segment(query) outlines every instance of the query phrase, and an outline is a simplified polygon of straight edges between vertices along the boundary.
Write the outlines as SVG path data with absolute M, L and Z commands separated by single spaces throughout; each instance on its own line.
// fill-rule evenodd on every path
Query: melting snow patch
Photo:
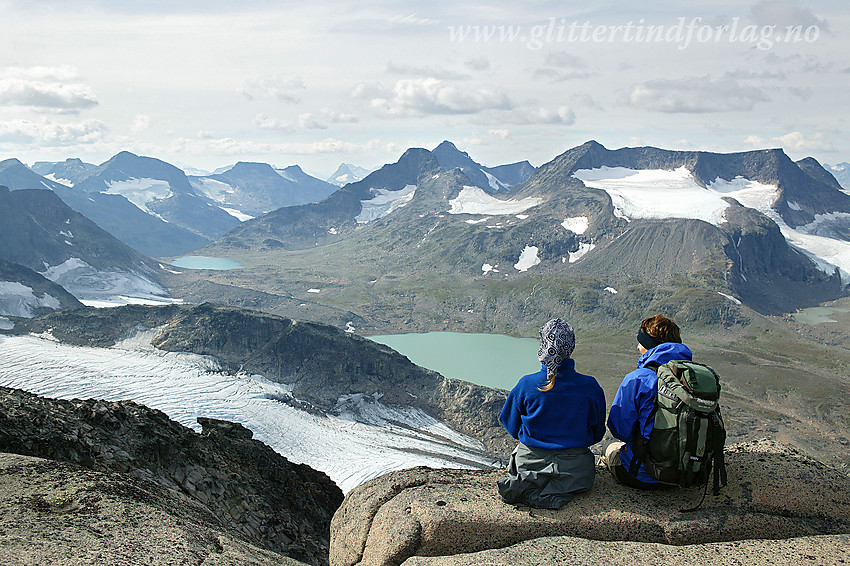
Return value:
M 485 218 L 477 219 L 469 219 L 465 220 L 465 223 L 473 225 L 485 222 L 490 219 L 488 218 L 490 217 L 483 217 Z
M 793 210 L 800 211 L 803 209 L 795 202 L 793 201 L 788 201 L 787 203 L 789 208 Z
M 608 286 L 610 287 L 605 287 L 604 290 L 607 291 L 612 294 L 617 294 L 618 292 L 617 290 L 612 287 Z
M 373 196 L 371 199 L 361 201 L 361 212 L 355 218 L 358 223 L 367 223 L 385 217 L 395 210 L 405 206 L 413 199 L 417 186 L 415 185 L 407 185 L 403 189 L 395 191 L 384 189 L 369 189 Z
M 183 272 L 179 271 L 176 271 L 169 269 L 162 264 L 160 262 L 159 267 L 163 270 L 173 274 L 180 274 Z
M 589 218 L 586 216 L 579 216 L 575 217 L 571 217 L 564 220 L 561 224 L 565 229 L 579 235 L 584 234 L 589 226 Z
M 718 291 L 718 294 L 738 305 L 741 305 L 742 303 L 740 300 L 731 295 L 724 293 Z
M 700 219 L 718 226 L 723 220 L 723 212 L 729 205 L 717 194 L 698 185 L 690 171 L 684 166 L 672 171 L 664 170 L 636 170 L 619 167 L 602 167 L 598 169 L 576 171 L 572 176 L 584 182 L 585 186 L 604 190 L 611 196 L 612 202 L 619 216 L 630 218 L 666 218 L 671 217 Z
M 347 333 L 353 333 L 357 330 L 356 329 L 353 325 L 352 321 L 347 321 L 346 326 L 344 331 Z
M 573 263 L 577 261 L 583 257 L 593 249 L 595 248 L 595 244 L 581 242 L 576 252 L 569 252 L 569 262 Z
M 315 288 L 311 288 L 306 291 L 309 293 L 319 293 L 322 291 L 319 289 Z
M 523 272 L 527 271 L 531 267 L 539 264 L 541 261 L 538 256 L 538 247 L 534 246 L 525 246 L 525 247 L 519 257 L 518 261 L 514 266 L 518 271 Z
M 98 308 L 109 308 L 127 305 L 161 306 L 173 304 L 182 304 L 184 299 L 177 299 L 165 297 L 135 297 L 119 295 L 105 299 L 80 299 L 80 302 L 87 306 Z
M 516 217 L 517 218 L 521 220 L 526 220 L 530 216 L 526 214 L 517 214 Z
M 108 182 L 107 187 L 106 194 L 114 194 L 123 196 L 140 209 L 149 214 L 156 214 L 146 206 L 147 204 L 156 200 L 164 200 L 171 197 L 173 193 L 168 182 L 160 179 L 142 178 L 132 178 L 125 181 Z
M 9 319 L 4 317 L 0 317 L 0 330 L 12 330 L 14 327 L 14 323 L 10 320 Z
M 255 217 L 242 212 L 236 209 L 221 206 L 221 209 L 226 212 L 230 215 L 236 218 L 241 222 L 253 219 Z
M 481 268 L 483 273 L 486 274 L 492 272 L 497 273 L 500 271 L 497 269 L 498 265 L 492 265 L 488 263 L 484 263 Z
M 451 214 L 506 215 L 518 214 L 541 203 L 544 199 L 536 197 L 529 197 L 519 200 L 503 200 L 493 197 L 480 188 L 473 186 L 464 186 L 456 198 L 449 201 L 450 207 L 448 211 Z
M 73 183 L 72 181 L 61 177 L 57 177 L 52 173 L 44 176 L 46 178 L 50 180 L 68 187 L 72 187 Z M 41 183 L 50 189 L 49 185 L 47 185 L 43 182 Z
M 332 235 L 336 235 L 338 234 L 338 230 L 334 227 L 332 227 L 328 229 L 327 233 Z
M 70 258 L 61 264 L 47 268 L 41 274 L 50 280 L 62 286 L 80 300 L 84 299 L 101 301 L 105 300 L 110 302 L 117 297 L 134 297 L 162 302 L 170 300 L 164 297 L 168 291 L 142 274 L 129 271 L 99 271 L 78 258 Z
M 0 315 L 4 315 L 27 318 L 35 317 L 37 309 L 41 308 L 60 309 L 60 303 L 58 299 L 46 293 L 41 297 L 37 297 L 34 293 L 33 289 L 19 282 L 0 281 Z

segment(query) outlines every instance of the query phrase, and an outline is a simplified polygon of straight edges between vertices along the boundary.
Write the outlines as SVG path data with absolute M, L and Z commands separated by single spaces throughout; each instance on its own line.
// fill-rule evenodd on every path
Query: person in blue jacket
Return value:
M 663 315 L 655 315 L 642 321 L 637 337 L 639 356 L 637 369 L 626 375 L 615 396 L 608 416 L 607 425 L 613 436 L 618 440 L 605 446 L 603 460 L 618 482 L 639 489 L 662 489 L 670 486 L 661 483 L 649 475 L 639 457 L 635 456 L 635 445 L 640 435 L 647 443 L 654 425 L 655 404 L 657 393 L 657 367 L 672 360 L 692 360 L 692 351 L 682 343 L 679 328 L 674 321 Z
M 540 371 L 522 377 L 509 394 L 499 418 L 508 433 L 519 442 L 510 459 L 508 477 L 497 481 L 500 495 L 507 503 L 520 503 L 535 507 L 557 509 L 570 501 L 575 493 L 591 489 L 595 475 L 595 461 L 589 447 L 602 439 L 605 432 L 605 401 L 604 392 L 594 377 L 577 373 L 571 356 L 575 346 L 575 333 L 568 323 L 556 318 L 547 322 L 540 331 L 540 347 L 537 358 L 543 363 Z

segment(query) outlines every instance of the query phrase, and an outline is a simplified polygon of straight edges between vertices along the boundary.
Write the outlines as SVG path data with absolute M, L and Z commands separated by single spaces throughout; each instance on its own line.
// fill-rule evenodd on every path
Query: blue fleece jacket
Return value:
M 605 433 L 605 410 L 606 404 L 603 390 L 592 376 L 576 373 L 574 360 L 568 358 L 559 365 L 553 389 L 544 392 L 537 389 L 547 384 L 547 373 L 545 365 L 536 373 L 523 376 L 509 394 L 501 413 L 499 419 L 509 434 L 527 446 L 552 450 L 587 447 L 600 441 Z
M 654 426 L 653 410 L 657 394 L 657 375 L 655 370 L 645 366 L 653 362 L 661 365 L 673 360 L 692 360 L 692 351 L 685 344 L 668 342 L 659 345 L 642 354 L 638 360 L 637 369 L 626 375 L 616 394 L 610 410 L 607 422 L 608 427 L 614 437 L 626 443 L 620 452 L 621 463 L 629 471 L 634 455 L 633 446 L 636 435 L 641 434 L 647 441 Z M 647 483 L 659 483 L 649 475 L 642 464 L 638 469 L 637 480 Z

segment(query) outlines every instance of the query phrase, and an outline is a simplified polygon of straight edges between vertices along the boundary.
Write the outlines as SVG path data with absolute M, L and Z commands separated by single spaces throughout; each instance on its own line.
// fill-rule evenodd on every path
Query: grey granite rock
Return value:
M 447 557 L 502 548 L 546 537 L 571 537 L 581 539 L 589 556 L 605 556 L 628 542 L 656 545 L 703 545 L 708 554 L 711 544 L 759 539 L 776 540 L 808 537 L 809 542 L 783 543 L 792 557 L 799 548 L 812 548 L 817 560 L 831 555 L 831 546 L 810 537 L 850 534 L 850 478 L 771 441 L 761 441 L 726 448 L 729 484 L 717 498 L 709 494 L 700 510 L 686 514 L 679 510 L 693 506 L 702 497 L 702 488 L 677 489 L 661 492 L 640 492 L 617 484 L 605 469 L 598 469 L 595 487 L 556 512 L 506 504 L 499 499 L 494 482 L 504 474 L 500 471 L 435 470 L 423 468 L 395 472 L 376 479 L 350 492 L 331 522 L 330 562 L 332 566 L 375 565 L 398 565 L 415 556 Z M 550 549 L 552 542 L 526 563 L 550 563 L 559 552 L 568 557 L 569 549 Z M 512 563 L 514 556 L 508 553 L 492 562 L 461 561 L 457 563 Z M 632 564 L 651 563 L 656 559 L 634 556 Z M 847 549 L 847 538 L 837 537 L 838 548 Z M 752 543 L 752 553 L 770 545 L 766 543 Z M 615 544 L 607 551 L 606 541 Z

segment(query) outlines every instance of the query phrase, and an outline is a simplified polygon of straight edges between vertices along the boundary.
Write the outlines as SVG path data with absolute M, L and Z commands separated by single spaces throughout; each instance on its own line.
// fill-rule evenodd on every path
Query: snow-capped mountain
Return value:
M 433 153 L 441 167 L 447 170 L 458 168 L 465 174 L 472 184 L 490 192 L 500 191 L 508 189 L 523 182 L 533 174 L 535 168 L 525 161 L 493 167 L 485 167 L 476 162 L 466 152 L 460 151 L 451 141 L 443 141 L 434 149 Z
M 0 184 L 8 187 L 13 191 L 24 189 L 52 190 L 70 207 L 93 221 L 126 244 L 147 255 L 156 256 L 171 256 L 186 253 L 210 242 L 211 238 L 205 237 L 164 219 L 145 206 L 145 196 L 153 197 L 156 193 L 153 189 L 147 194 L 141 190 L 142 184 L 146 182 L 160 189 L 165 194 L 167 181 L 149 181 L 151 175 L 127 182 L 124 186 L 136 186 L 139 190 L 133 194 L 129 189 L 127 195 L 110 193 L 107 182 L 95 180 L 88 182 L 92 175 L 103 171 L 103 166 L 91 171 L 81 180 L 89 189 L 68 186 L 41 176 L 16 159 L 8 159 L 0 163 Z M 238 220 L 232 216 L 229 221 L 230 225 L 238 224 Z M 137 199 L 138 206 L 126 197 Z
M 91 174 L 97 167 L 97 165 L 86 163 L 77 158 L 70 158 L 62 162 L 48 162 L 44 161 L 34 163 L 29 169 L 48 179 L 70 187 L 79 182 Z
M 80 317 L 60 313 L 22 323 L 15 336 L 0 336 L 0 384 L 52 397 L 75 398 L 130 399 L 161 410 L 180 423 L 198 430 L 197 417 L 202 416 L 239 422 L 288 459 L 327 472 L 344 491 L 387 471 L 419 465 L 438 467 L 487 467 L 496 461 L 495 453 L 506 453 L 510 440 L 493 417 L 504 402 L 506 393 L 446 378 L 417 366 L 389 348 L 331 327 L 241 310 L 205 306 L 101 309 Z
M 25 189 L 12 191 L 0 186 L 0 259 L 33 271 L 38 275 L 63 288 L 81 301 L 99 304 L 103 302 L 122 303 L 144 300 L 166 302 L 167 291 L 158 281 L 157 264 L 121 242 L 89 220 L 66 205 L 53 191 Z M 17 278 L 5 281 L 29 287 L 37 297 L 37 291 L 46 293 L 56 300 L 43 299 L 36 307 L 62 308 L 66 306 L 78 306 L 76 302 L 52 287 L 46 286 L 26 271 L 10 270 L 6 273 L 18 273 Z M 30 297 L 20 286 L 6 287 L 0 293 L 0 300 L 11 301 L 13 295 Z M 31 314 L 40 312 L 37 308 Z
M 118 154 L 100 166 L 84 179 L 74 185 L 74 192 L 88 196 L 96 195 L 110 198 L 119 197 L 131 203 L 142 212 L 207 239 L 215 238 L 239 223 L 238 219 L 220 208 L 215 202 L 196 192 L 183 171 L 176 167 L 155 158 L 143 157 L 125 151 Z M 127 243 L 126 238 L 118 237 Z M 98 218 L 91 217 L 97 222 Z
M 584 314 L 612 301 L 631 313 L 638 295 L 627 298 L 622 290 L 637 283 L 647 286 L 673 285 L 673 294 L 692 287 L 676 312 L 716 322 L 733 313 L 739 301 L 762 312 L 781 312 L 839 297 L 850 282 L 850 200 L 831 175 L 812 158 L 793 163 L 780 149 L 730 154 L 672 151 L 654 148 L 609 149 L 590 141 L 557 157 L 515 188 L 491 193 L 473 184 L 459 166 L 446 171 L 433 152 L 410 148 L 396 163 L 385 166 L 358 182 L 346 186 L 321 203 L 282 209 L 241 225 L 211 246 L 208 252 L 316 250 L 336 279 L 368 268 L 377 282 L 383 270 L 415 282 L 424 272 L 505 282 L 504 294 L 514 292 L 508 283 L 529 276 L 549 278 L 559 287 L 568 285 L 567 305 Z M 456 308 L 475 313 L 493 306 L 469 302 Z M 363 316 L 374 306 L 341 303 L 345 307 Z M 580 300 L 576 293 L 590 282 L 599 287 Z M 346 240 L 346 246 L 321 246 Z M 456 290 L 462 297 L 473 290 Z
M 839 183 L 844 191 L 850 193 L 850 163 L 844 162 L 834 165 L 830 165 L 824 164 L 824 168 L 828 170 L 835 178 Z
M 328 182 L 337 186 L 341 187 L 347 184 L 359 181 L 366 177 L 369 173 L 369 170 L 352 164 L 342 163 L 332 175 L 327 180 Z
M 202 177 L 191 177 L 191 183 L 195 191 L 217 203 L 220 207 L 243 221 L 282 207 L 299 205 L 320 201 L 335 191 L 338 187 L 304 173 L 297 164 L 279 170 L 266 163 L 240 162 L 222 172 Z

